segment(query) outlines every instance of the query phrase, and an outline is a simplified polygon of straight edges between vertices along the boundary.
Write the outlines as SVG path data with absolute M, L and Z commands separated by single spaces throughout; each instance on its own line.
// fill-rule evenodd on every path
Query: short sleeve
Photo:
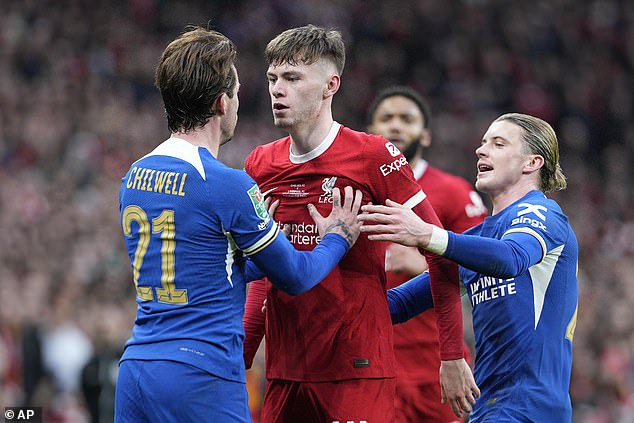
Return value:
M 411 167 L 399 149 L 386 139 L 376 136 L 370 136 L 363 155 L 365 171 L 373 191 L 374 200 L 383 205 L 388 198 L 399 203 L 404 204 L 411 208 L 423 201 L 426 196 L 415 179 Z
M 523 233 L 531 235 L 540 243 L 542 250 L 542 259 L 546 255 L 548 251 L 565 244 L 568 235 L 567 224 L 567 219 L 555 203 L 546 201 L 537 201 L 529 199 L 516 205 L 509 216 L 508 228 L 505 232 L 502 237 L 503 238 L 515 233 Z
M 270 217 L 264 203 L 264 199 L 257 184 L 245 173 L 239 171 L 235 171 L 227 181 L 223 181 L 223 189 L 221 193 L 223 205 L 220 218 L 223 226 L 223 230 L 233 241 L 238 248 L 248 255 L 256 253 L 270 244 L 277 235 L 278 227 Z

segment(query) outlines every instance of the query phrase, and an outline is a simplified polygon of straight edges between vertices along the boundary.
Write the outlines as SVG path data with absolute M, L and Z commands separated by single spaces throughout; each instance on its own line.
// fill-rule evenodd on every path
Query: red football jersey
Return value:
M 387 305 L 385 263 L 386 243 L 367 240 L 366 234 L 361 234 L 357 242 L 335 269 L 322 282 L 306 293 L 291 297 L 267 282 L 266 341 L 267 378 L 301 381 L 327 381 L 360 378 L 395 377 L 391 321 Z M 274 218 L 280 223 L 292 225 L 291 241 L 298 250 L 312 250 L 319 241 L 319 235 L 305 205 L 313 203 L 323 216 L 331 212 L 332 188 L 350 186 L 363 192 L 363 203 L 384 204 L 387 198 L 412 207 L 428 206 L 425 195 L 414 178 L 410 166 L 397 148 L 384 138 L 354 131 L 334 123 L 328 136 L 315 150 L 300 156 L 292 155 L 290 136 L 256 148 L 246 160 L 245 169 L 255 180 L 264 194 L 281 201 Z M 257 314 L 258 309 L 246 312 L 245 321 L 249 319 L 249 312 Z
M 426 161 L 420 160 L 414 170 L 415 177 L 431 203 L 444 228 L 459 233 L 482 222 L 489 212 L 479 196 L 465 179 L 428 166 Z M 436 384 L 440 383 L 438 371 L 440 364 L 438 332 L 434 310 L 430 310 L 405 323 L 394 326 L 394 344 L 397 366 L 397 376 L 399 380 L 414 380 L 420 383 L 427 381 Z M 393 288 L 412 278 L 408 274 L 388 272 L 388 287 Z M 465 353 L 468 353 L 468 348 L 465 344 Z

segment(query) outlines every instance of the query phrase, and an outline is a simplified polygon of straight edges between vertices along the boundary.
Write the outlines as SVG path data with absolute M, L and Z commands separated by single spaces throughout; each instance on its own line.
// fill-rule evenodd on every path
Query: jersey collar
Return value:
M 291 162 L 295 164 L 299 164 L 307 162 L 319 156 L 327 150 L 331 146 L 335 139 L 338 133 L 341 126 L 338 122 L 334 121 L 328 133 L 322 142 L 314 149 L 304 154 L 298 155 L 293 154 L 291 150 L 291 144 L 289 144 L 289 158 Z
M 414 178 L 415 180 L 419 180 L 423 175 L 427 169 L 428 167 L 428 163 L 425 159 L 420 158 L 412 170 L 413 172 Z

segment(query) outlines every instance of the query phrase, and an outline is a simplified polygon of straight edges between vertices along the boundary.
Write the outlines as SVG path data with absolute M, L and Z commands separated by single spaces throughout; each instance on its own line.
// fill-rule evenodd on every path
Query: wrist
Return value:
M 437 226 L 433 226 L 432 231 L 428 245 L 424 248 L 429 251 L 436 254 L 440 255 L 444 255 L 447 249 L 448 244 L 449 236 L 447 231 Z

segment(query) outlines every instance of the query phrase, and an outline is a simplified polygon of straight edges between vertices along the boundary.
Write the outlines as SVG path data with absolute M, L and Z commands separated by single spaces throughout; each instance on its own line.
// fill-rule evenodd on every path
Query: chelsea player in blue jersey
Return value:
M 356 218 L 362 195 L 346 186 L 343 204 L 339 190 L 333 189 L 333 210 L 325 219 L 313 207 L 309 210 L 323 239 L 311 252 L 296 251 L 269 215 L 257 185 L 245 172 L 229 168 L 216 159 L 219 147 L 231 139 L 237 120 L 239 82 L 235 64 L 237 53 L 232 42 L 219 32 L 192 27 L 167 46 L 157 66 L 155 80 L 164 102 L 171 137 L 133 164 L 123 179 L 120 194 L 120 214 L 124 237 L 132 266 L 138 306 L 134 328 L 121 359 L 115 402 L 115 422 L 250 422 L 243 357 L 243 318 L 247 281 L 266 275 L 279 288 L 293 295 L 309 290 L 329 273 L 357 239 L 360 225 Z
M 391 241 L 425 249 L 452 259 L 461 265 L 460 274 L 473 306 L 473 322 L 476 344 L 475 378 L 481 392 L 470 417 L 470 422 L 515 422 L 566 423 L 572 420 L 569 390 L 572 360 L 572 341 L 577 319 L 577 277 L 578 243 L 568 220 L 557 203 L 545 196 L 547 192 L 564 189 L 566 184 L 560 165 L 556 134 L 548 123 L 531 116 L 514 113 L 501 116 L 491 124 L 476 152 L 478 159 L 476 189 L 490 195 L 494 212 L 482 223 L 461 234 L 453 233 L 423 222 L 404 206 L 388 201 L 386 206 L 363 206 L 359 219 L 365 223 L 361 231 L 370 233 L 370 239 Z M 394 323 L 402 322 L 433 305 L 427 275 L 424 274 L 388 292 L 390 309 Z

